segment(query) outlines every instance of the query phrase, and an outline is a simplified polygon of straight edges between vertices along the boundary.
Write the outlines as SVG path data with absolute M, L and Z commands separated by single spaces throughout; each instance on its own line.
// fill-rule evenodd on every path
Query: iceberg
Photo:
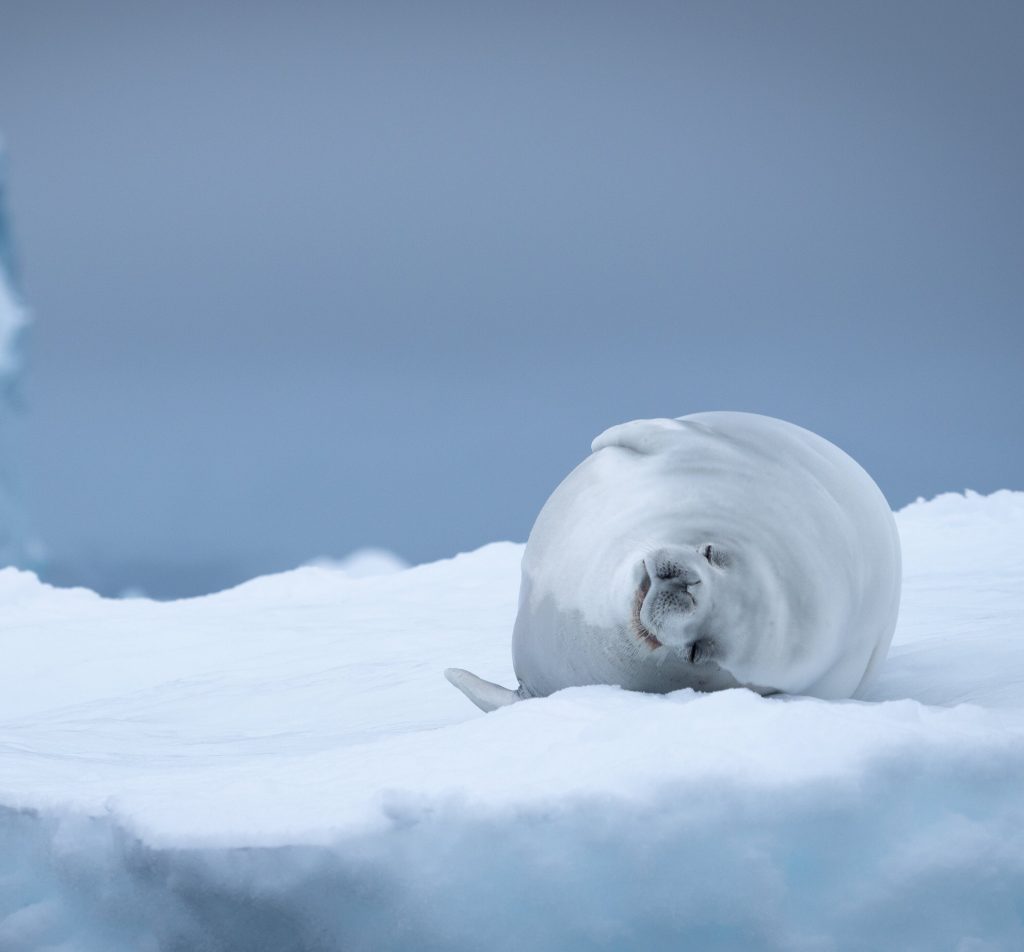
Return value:
M 28 524 L 17 470 L 20 409 L 19 376 L 22 364 L 22 341 L 28 317 L 19 293 L 15 260 L 6 203 L 6 159 L 2 141 L 0 141 L 0 565 L 29 565 L 34 546 L 29 537 Z
M 9 387 L 16 378 L 20 365 L 20 340 L 22 331 L 27 323 L 27 315 L 21 301 L 16 282 L 16 267 L 6 199 L 7 162 L 2 140 L 0 140 L 0 382 Z
M 0 942 L 2 950 L 136 950 L 532 949 L 1009 950 L 1024 944 L 1024 493 L 945 495 L 896 513 L 905 556 L 904 600 L 892 649 L 877 678 L 854 700 L 759 696 L 743 689 L 649 695 L 603 686 L 572 688 L 483 715 L 445 682 L 441 670 L 459 658 L 492 680 L 508 679 L 522 546 L 499 542 L 449 560 L 361 578 L 316 565 L 257 579 L 216 595 L 173 602 L 104 599 L 87 590 L 51 588 L 24 570 L 0 570 L 5 660 L 0 675 Z

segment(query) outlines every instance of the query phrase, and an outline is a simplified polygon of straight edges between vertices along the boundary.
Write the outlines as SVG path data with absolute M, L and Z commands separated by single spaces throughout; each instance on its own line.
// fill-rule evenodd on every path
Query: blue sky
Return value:
M 725 407 L 770 413 L 810 427 L 845 448 L 873 474 L 894 506 L 945 490 L 1023 488 L 1024 267 L 1024 12 L 1014 3 L 251 4 L 96 4 L 9 5 L 0 34 L 0 126 L 8 147 L 9 197 L 24 285 L 33 314 L 23 472 L 34 521 L 51 554 L 50 577 L 115 591 L 135 585 L 162 596 L 198 592 L 316 557 L 379 544 L 420 562 L 503 538 L 524 539 L 543 500 L 607 424 Z

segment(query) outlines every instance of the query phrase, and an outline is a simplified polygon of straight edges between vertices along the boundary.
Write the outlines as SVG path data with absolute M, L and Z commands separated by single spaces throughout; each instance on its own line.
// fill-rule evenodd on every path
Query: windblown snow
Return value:
M 996 950 L 1024 948 L 1024 492 L 920 500 L 897 514 L 906 565 L 902 614 L 889 660 L 862 698 L 844 703 L 747 693 L 643 695 L 608 687 L 575 688 L 482 715 L 441 677 L 446 666 L 466 666 L 486 678 L 513 684 L 509 648 L 523 547 L 502 542 L 450 560 L 363 578 L 317 566 L 259 579 L 216 595 L 170 603 L 103 599 L 85 590 L 57 590 L 11 568 L 0 573 L 4 663 L 0 671 L 0 950 L 104 950 L 567 949 Z

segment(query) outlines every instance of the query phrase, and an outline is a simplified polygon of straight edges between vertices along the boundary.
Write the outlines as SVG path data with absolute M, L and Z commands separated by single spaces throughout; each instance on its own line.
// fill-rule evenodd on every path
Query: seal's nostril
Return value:
M 702 576 L 700 569 L 696 564 L 696 554 L 691 550 L 674 547 L 656 551 L 648 555 L 643 561 L 653 583 L 665 583 L 670 586 L 685 589 L 701 582 Z
M 655 560 L 655 577 L 660 580 L 667 581 L 681 579 L 684 584 L 688 583 L 693 574 L 682 564 L 676 560 L 663 558 Z

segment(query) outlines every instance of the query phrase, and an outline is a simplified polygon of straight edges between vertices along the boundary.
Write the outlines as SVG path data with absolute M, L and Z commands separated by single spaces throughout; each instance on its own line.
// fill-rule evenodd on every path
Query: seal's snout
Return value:
M 702 599 L 701 586 L 704 580 L 697 563 L 696 553 L 691 553 L 684 549 L 663 549 L 654 552 L 643 559 L 644 579 L 642 585 L 642 602 L 638 616 L 643 628 L 653 633 L 660 642 L 678 642 Z

